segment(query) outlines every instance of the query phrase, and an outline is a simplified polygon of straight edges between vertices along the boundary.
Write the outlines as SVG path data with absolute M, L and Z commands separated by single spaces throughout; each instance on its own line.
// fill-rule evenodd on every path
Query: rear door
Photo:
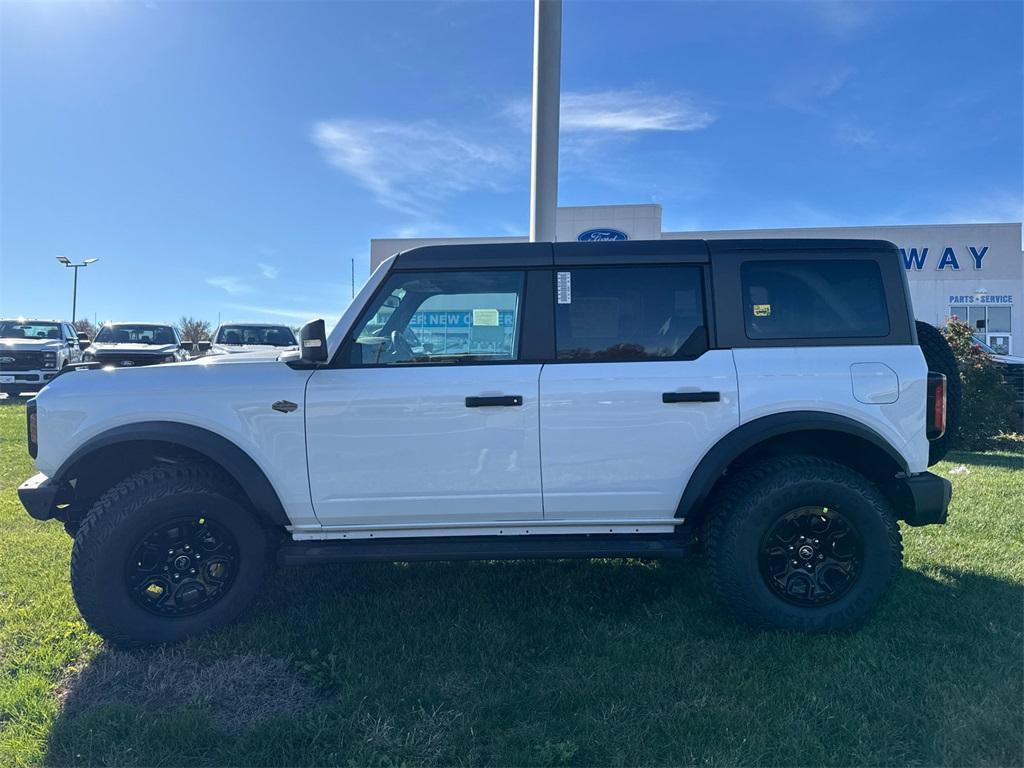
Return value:
M 736 374 L 730 350 L 712 350 L 706 248 L 702 242 L 674 242 L 628 244 L 555 244 L 555 359 L 541 373 L 541 439 L 545 519 L 630 520 L 673 518 L 690 475 L 707 449 L 739 423 Z

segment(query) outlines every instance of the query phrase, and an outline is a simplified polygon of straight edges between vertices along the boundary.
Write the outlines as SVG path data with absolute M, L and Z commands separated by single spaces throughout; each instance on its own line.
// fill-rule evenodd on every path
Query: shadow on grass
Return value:
M 1024 452 L 1014 453 L 1008 449 L 997 453 L 991 453 L 955 451 L 949 453 L 944 461 L 956 464 L 963 464 L 973 466 L 984 466 L 1008 469 L 1024 469 Z
M 131 653 L 104 650 L 65 686 L 64 706 L 51 733 L 46 764 L 186 765 L 255 764 L 740 764 L 1021 764 L 1021 585 L 956 570 L 904 571 L 869 624 L 854 634 L 815 637 L 754 631 L 735 624 L 710 597 L 704 570 L 693 562 L 605 561 L 383 564 L 281 571 L 256 609 L 240 624 L 174 648 Z

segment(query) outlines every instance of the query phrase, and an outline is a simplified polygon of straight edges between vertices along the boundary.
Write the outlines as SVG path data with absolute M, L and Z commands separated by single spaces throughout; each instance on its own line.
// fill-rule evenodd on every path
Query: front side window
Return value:
M 746 336 L 751 339 L 801 339 L 885 337 L 889 335 L 888 310 L 880 271 L 876 262 L 869 260 L 808 260 L 748 261 L 740 266 Z
M 644 266 L 587 267 L 556 271 L 556 341 L 557 359 L 567 361 L 619 361 L 693 358 L 707 349 L 707 335 L 704 314 L 701 268 L 693 266 L 658 265 Z
M 391 275 L 359 323 L 351 339 L 352 344 L 351 365 L 451 364 L 510 361 L 517 357 L 524 279 L 522 271 L 448 272 L 396 273 Z

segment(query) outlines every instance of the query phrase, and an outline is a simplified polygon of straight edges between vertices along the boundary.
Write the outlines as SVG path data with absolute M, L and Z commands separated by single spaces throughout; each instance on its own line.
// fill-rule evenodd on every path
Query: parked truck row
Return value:
M 182 362 L 209 354 L 220 355 L 288 350 L 298 347 L 295 337 L 289 326 L 258 323 L 232 323 L 221 325 L 209 341 L 194 342 L 183 340 L 177 328 L 170 324 L 146 322 L 108 322 L 101 327 L 93 339 L 75 330 L 71 322 L 58 320 L 19 318 L 0 320 L 0 392 L 12 395 L 37 391 L 57 376 L 80 363 L 100 363 L 105 367 L 123 368 Z

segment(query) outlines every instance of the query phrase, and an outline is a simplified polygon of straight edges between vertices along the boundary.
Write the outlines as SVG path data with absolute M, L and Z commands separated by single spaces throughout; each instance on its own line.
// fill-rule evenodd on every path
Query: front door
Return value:
M 736 375 L 731 350 L 709 350 L 702 264 L 696 263 L 662 263 L 645 265 L 557 266 L 556 363 L 545 366 L 541 378 L 541 435 L 545 519 L 622 521 L 673 519 L 690 475 L 706 451 L 739 423 Z
M 316 515 L 324 526 L 458 524 L 470 521 L 542 519 L 538 409 L 540 363 L 518 363 L 525 275 L 524 271 L 462 271 L 442 272 L 395 272 L 388 278 L 339 352 L 338 366 L 315 371 L 308 384 L 305 410 L 310 487 Z

